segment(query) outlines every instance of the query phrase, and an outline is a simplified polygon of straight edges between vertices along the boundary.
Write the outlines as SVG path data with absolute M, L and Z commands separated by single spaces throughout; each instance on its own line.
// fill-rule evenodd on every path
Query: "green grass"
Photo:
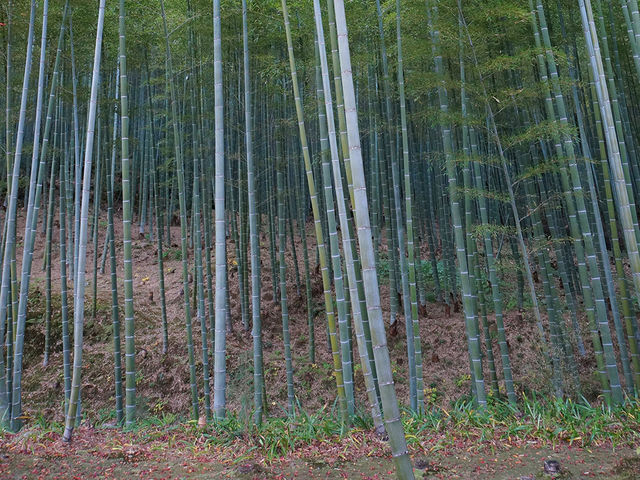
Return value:
M 480 449 L 487 443 L 507 444 L 517 441 L 532 441 L 553 446 L 562 444 L 586 447 L 602 444 L 621 445 L 636 445 L 640 439 L 640 400 L 630 398 L 622 407 L 612 408 L 605 405 L 592 405 L 584 399 L 580 401 L 531 397 L 526 397 L 516 406 L 492 397 L 486 409 L 479 410 L 469 398 L 460 399 L 449 408 L 433 407 L 423 415 L 417 415 L 406 409 L 401 414 L 409 446 L 417 450 L 423 449 L 426 441 L 432 442 L 432 451 L 444 450 L 462 439 L 472 449 Z M 298 404 L 295 417 L 284 416 L 266 418 L 260 427 L 253 425 L 251 411 L 241 414 L 231 413 L 224 419 L 201 426 L 194 420 L 186 420 L 168 412 L 162 412 L 139 419 L 135 426 L 126 429 L 141 441 L 180 437 L 187 443 L 226 447 L 232 447 L 240 442 L 251 452 L 259 453 L 267 460 L 273 460 L 316 442 L 333 443 L 356 441 L 353 433 L 373 430 L 373 422 L 368 414 L 359 413 L 351 419 L 352 430 L 345 430 L 334 410 L 326 406 L 314 413 L 305 412 Z M 43 417 L 36 417 L 29 429 L 33 434 L 62 431 L 62 425 L 47 422 Z M 97 416 L 96 428 L 113 429 L 114 411 L 102 410 Z
M 606 442 L 616 445 L 637 442 L 640 438 L 640 402 L 636 399 L 630 399 L 622 406 L 615 408 L 604 405 L 593 405 L 583 398 L 579 402 L 568 399 L 557 399 L 539 398 L 534 395 L 530 398 L 524 397 L 516 407 L 505 401 L 491 398 L 488 407 L 484 410 L 479 410 L 470 399 L 462 399 L 452 405 L 451 409 L 434 408 L 423 416 L 417 416 L 405 410 L 403 419 L 408 439 L 419 440 L 423 432 L 438 432 L 444 435 L 443 443 L 453 437 L 473 439 L 478 441 L 493 440 L 509 441 L 514 439 L 538 441 L 554 445 L 562 443 L 584 447 Z
M 162 254 L 163 260 L 181 260 L 182 258 L 182 253 L 180 248 L 176 247 L 165 247 L 163 250 Z

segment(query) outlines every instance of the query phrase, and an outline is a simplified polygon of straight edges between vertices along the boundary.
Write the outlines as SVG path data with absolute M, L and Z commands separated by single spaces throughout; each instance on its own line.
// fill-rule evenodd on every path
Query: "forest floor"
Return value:
M 173 430 L 161 429 L 130 433 L 81 426 L 76 432 L 72 444 L 62 444 L 58 433 L 26 429 L 16 436 L 0 438 L 0 478 L 7 480 L 30 479 L 110 479 L 133 478 L 163 480 L 176 479 L 372 479 L 391 479 L 395 477 L 387 449 L 373 434 L 355 430 L 346 437 L 315 441 L 284 456 L 269 460 L 248 449 L 246 442 L 239 440 L 226 446 L 216 446 L 207 441 L 207 432 L 196 434 L 188 429 Z M 417 478 L 479 480 L 587 479 L 632 480 L 640 478 L 640 456 L 628 446 L 613 448 L 606 444 L 586 448 L 574 447 L 564 444 L 554 446 L 533 440 L 505 442 L 471 440 L 459 440 L 445 449 L 434 452 L 413 452 Z M 557 460 L 560 465 L 560 475 L 544 474 L 544 460 Z
M 313 440 L 287 445 L 276 442 L 281 450 L 267 454 L 269 439 L 245 427 L 222 441 L 211 441 L 217 436 L 212 425 L 202 431 L 188 421 L 191 406 L 184 315 L 184 302 L 178 227 L 174 225 L 164 255 L 169 344 L 167 353 L 163 355 L 158 266 L 156 243 L 143 234 L 133 240 L 138 418 L 150 419 L 149 424 L 132 433 L 114 429 L 113 356 L 109 262 L 104 273 L 97 275 L 96 316 L 92 317 L 93 267 L 93 244 L 89 243 L 87 257 L 87 292 L 82 395 L 84 419 L 69 447 L 58 442 L 64 402 L 60 324 L 60 271 L 57 241 L 52 251 L 53 313 L 50 362 L 42 365 L 44 343 L 45 277 L 42 267 L 44 236 L 38 236 L 34 258 L 25 349 L 23 388 L 24 429 L 15 435 L 0 432 L 0 478 L 241 478 L 393 478 L 388 446 L 363 426 L 341 436 L 332 431 Z M 530 436 L 488 435 L 492 427 L 472 436 L 462 422 L 448 432 L 419 430 L 409 442 L 413 459 L 426 459 L 424 478 L 511 479 L 541 474 L 543 459 L 554 457 L 572 476 L 563 478 L 640 478 L 636 448 L 640 445 L 637 433 L 621 435 L 615 449 L 606 441 L 594 442 L 578 449 L 560 435 Z M 297 285 L 291 244 L 286 256 L 295 394 L 302 410 L 330 417 L 335 414 L 335 384 L 325 325 L 321 276 L 315 269 L 315 242 L 310 228 L 307 235 L 310 260 L 316 346 L 316 362 L 309 362 L 309 338 L 301 241 L 294 242 L 301 284 Z M 462 313 L 444 304 L 429 301 L 420 315 L 427 407 L 445 412 L 469 392 L 468 360 Z M 252 406 L 252 338 L 242 325 L 235 247 L 229 238 L 229 278 L 231 313 L 234 330 L 227 335 L 227 407 L 238 424 L 249 425 Z M 261 236 L 262 293 L 261 297 L 267 412 L 271 418 L 282 418 L 286 407 L 286 384 L 279 302 L 274 299 L 268 236 Z M 513 298 L 504 298 L 509 309 L 504 319 L 517 393 L 546 392 L 550 376 L 540 350 L 537 329 L 530 312 L 518 313 Z M 389 346 L 398 396 L 403 405 L 409 402 L 403 318 L 400 314 L 397 329 L 389 329 Z M 597 384 L 590 354 L 579 364 L 584 397 L 597 401 Z M 361 370 L 355 369 L 356 400 L 360 417 L 366 417 L 366 398 Z M 199 394 L 203 395 L 200 326 L 193 318 Z M 385 274 L 381 272 L 381 292 L 386 324 L 389 318 L 389 289 Z M 98 252 L 102 253 L 107 218 L 100 218 Z M 118 261 L 118 283 L 122 316 L 122 261 Z M 122 220 L 116 219 L 116 238 L 122 238 Z M 501 368 L 495 340 L 496 368 Z M 160 419 L 161 426 L 153 426 L 153 419 Z M 53 239 L 58 239 L 57 219 Z M 194 283 L 188 285 L 192 295 Z

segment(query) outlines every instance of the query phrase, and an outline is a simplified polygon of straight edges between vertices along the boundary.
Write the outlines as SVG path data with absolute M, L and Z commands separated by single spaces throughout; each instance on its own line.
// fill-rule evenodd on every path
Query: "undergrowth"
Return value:
M 405 412 L 404 421 L 406 435 L 409 445 L 419 443 L 426 434 L 441 433 L 445 435 L 436 448 L 443 448 L 456 438 L 472 440 L 481 448 L 483 442 L 523 440 L 533 440 L 555 445 L 563 443 L 585 447 L 609 442 L 612 446 L 637 443 L 640 439 L 640 401 L 636 398 L 628 398 L 624 405 L 614 408 L 603 403 L 595 405 L 583 398 L 579 400 L 538 398 L 535 394 L 530 398 L 525 396 L 517 406 L 502 400 L 490 399 L 486 409 L 478 409 L 471 400 L 463 399 L 458 401 L 449 409 L 435 407 L 426 414 L 421 415 Z
M 480 409 L 470 400 L 460 399 L 449 408 L 435 407 L 420 415 L 403 409 L 402 416 L 407 442 L 411 450 L 432 452 L 454 448 L 462 441 L 471 450 L 526 441 L 533 441 L 554 446 L 564 444 L 586 447 L 609 443 L 612 447 L 625 445 L 637 447 L 640 440 L 640 400 L 629 398 L 623 406 L 614 408 L 603 404 L 593 405 L 584 398 L 580 400 L 539 398 L 535 395 L 529 398 L 524 396 L 518 405 L 491 398 L 486 409 Z M 163 413 L 142 418 L 128 431 L 134 443 L 165 442 L 169 448 L 179 440 L 182 444 L 209 448 L 242 446 L 243 455 L 260 454 L 268 461 L 283 457 L 299 448 L 319 443 L 323 444 L 361 442 L 361 433 L 373 431 L 373 423 L 370 417 L 363 415 L 352 416 L 350 429 L 346 429 L 334 412 L 325 408 L 313 413 L 298 409 L 293 417 L 270 417 L 260 426 L 253 425 L 250 415 L 230 413 L 225 419 L 205 423 L 182 419 L 171 413 Z M 42 418 L 36 418 L 29 428 L 30 435 L 45 435 L 51 432 L 62 433 L 62 424 L 48 423 Z M 95 428 L 104 430 L 119 428 L 112 422 L 107 422 L 115 413 L 102 411 Z

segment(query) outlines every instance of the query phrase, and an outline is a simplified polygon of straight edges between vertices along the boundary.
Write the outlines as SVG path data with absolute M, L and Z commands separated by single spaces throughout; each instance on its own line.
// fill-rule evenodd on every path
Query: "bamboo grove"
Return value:
M 66 442 L 82 418 L 83 326 L 102 296 L 110 301 L 116 422 L 130 427 L 136 420 L 136 253 L 131 245 L 138 234 L 156 245 L 158 270 L 146 274 L 159 278 L 157 336 L 164 356 L 175 339 L 168 330 L 164 253 L 176 242 L 181 260 L 182 320 L 192 419 L 221 420 L 228 412 L 227 334 L 240 330 L 252 338 L 253 422 L 258 426 L 269 413 L 263 345 L 262 293 L 269 293 L 277 305 L 286 372 L 286 413 L 293 417 L 301 407 L 294 386 L 297 365 L 292 350 L 290 306 L 293 291 L 305 298 L 307 338 L 305 361 L 314 365 L 318 348 L 330 350 L 337 412 L 346 426 L 357 412 L 366 409 L 380 435 L 387 433 L 400 478 L 413 478 L 401 422 L 401 405 L 420 415 L 425 408 L 425 375 L 431 366 L 423 348 L 430 335 L 425 313 L 437 302 L 460 321 L 454 334 L 466 340 L 471 396 L 480 409 L 495 397 L 516 404 L 527 379 L 515 376 L 510 359 L 517 347 L 507 342 L 506 314 L 516 311 L 537 328 L 536 350 L 543 359 L 550 396 L 582 396 L 587 364 L 603 401 L 615 407 L 640 390 L 638 311 L 640 268 L 638 209 L 635 200 L 640 194 L 640 91 L 640 13 L 637 0 L 478 1 L 442 0 L 225 0 L 65 1 L 5 0 L 1 14 L 4 102 L 2 141 L 6 162 L 1 250 L 0 319 L 0 417 L 3 427 L 19 431 L 23 420 L 22 379 L 30 280 L 35 267 L 46 272 L 44 364 L 49 363 L 52 315 L 61 315 Z M 409 389 L 407 398 L 397 397 L 386 338 L 403 329 Z M 355 377 L 363 376 L 366 404 L 359 405 Z M 111 293 L 97 291 L 99 275 L 109 275 Z M 237 275 L 237 288 L 230 288 L 230 271 Z M 179 225 L 179 240 L 172 237 L 171 224 Z M 231 305 L 240 305 L 240 316 L 231 315 Z

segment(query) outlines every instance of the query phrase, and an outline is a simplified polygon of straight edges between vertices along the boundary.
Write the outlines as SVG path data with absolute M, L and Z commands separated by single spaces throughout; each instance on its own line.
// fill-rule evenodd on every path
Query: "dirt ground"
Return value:
M 318 442 L 278 459 L 269 462 L 240 448 L 207 445 L 206 438 L 187 439 L 178 435 L 160 435 L 144 442 L 127 434 L 83 427 L 78 429 L 70 445 L 62 444 L 56 434 L 37 434 L 27 429 L 15 437 L 0 439 L 0 478 L 8 480 L 29 479 L 109 479 L 134 478 L 163 480 L 176 479 L 381 479 L 395 479 L 392 463 L 380 441 L 368 433 L 355 432 L 357 443 L 348 442 L 354 448 L 346 448 L 338 439 Z M 564 445 L 553 448 L 532 441 L 498 445 L 461 443 L 439 452 L 413 452 L 417 478 L 479 480 L 583 479 L 604 478 L 611 480 L 630 480 L 640 478 L 640 457 L 628 447 L 611 448 L 607 445 L 586 449 Z M 560 465 L 560 475 L 544 474 L 544 460 L 557 460 Z

